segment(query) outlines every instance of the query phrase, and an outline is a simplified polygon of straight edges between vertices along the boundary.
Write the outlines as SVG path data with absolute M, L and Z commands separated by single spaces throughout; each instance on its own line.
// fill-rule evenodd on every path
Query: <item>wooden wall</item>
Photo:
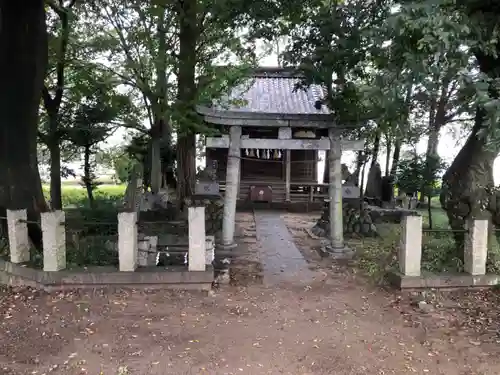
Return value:
M 316 150 L 291 150 L 291 182 L 317 182 L 317 155 L 318 155 Z
M 277 180 L 285 181 L 285 170 L 284 157 L 280 160 L 270 159 L 271 160 L 263 159 L 265 160 L 257 159 L 253 160 L 248 158 L 242 149 L 241 172 L 241 180 L 248 180 L 275 181 Z M 291 150 L 291 182 L 317 182 L 317 151 L 313 150 Z M 217 177 L 221 180 L 225 180 L 228 149 L 206 149 L 206 166 L 211 165 L 213 159 L 218 161 Z

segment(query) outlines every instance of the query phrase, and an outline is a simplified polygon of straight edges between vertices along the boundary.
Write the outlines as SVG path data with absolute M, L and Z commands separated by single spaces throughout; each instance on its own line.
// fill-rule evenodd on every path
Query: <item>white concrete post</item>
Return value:
M 291 150 L 287 149 L 286 151 L 285 149 L 285 198 L 286 202 L 290 202 L 290 194 L 291 174 Z
M 482 275 L 486 274 L 486 267 L 488 243 L 488 220 L 469 220 L 467 223 L 467 227 L 468 231 L 465 238 L 464 257 L 464 268 L 465 272 L 474 275 Z
M 215 254 L 215 236 L 211 235 L 212 236 L 206 236 L 205 249 L 205 263 L 207 266 L 211 266 L 214 260 Z
M 27 210 L 23 209 L 24 210 L 14 210 L 16 211 L 7 210 L 7 216 L 8 232 L 10 256 L 10 261 L 13 263 L 22 263 L 30 261 L 30 242 L 28 232 L 28 227 L 26 222 L 27 218 Z
M 240 168 L 240 155 L 241 135 L 242 131 L 240 126 L 230 126 L 230 136 L 227 165 L 226 180 L 226 188 L 224 196 L 224 207 L 222 233 L 222 246 L 229 248 L 234 246 L 235 219 L 236 211 L 236 207 L 239 190 Z
M 205 271 L 206 267 L 206 244 L 205 221 L 205 207 L 201 206 L 201 207 L 188 207 L 189 239 L 188 262 L 188 271 Z
M 399 251 L 399 260 L 400 272 L 406 276 L 420 276 L 421 272 L 422 241 L 422 216 L 404 216 L 402 223 L 402 228 L 401 241 Z
M 333 249 L 340 249 L 344 248 L 343 228 L 342 195 L 342 177 L 341 158 L 342 152 L 341 145 L 341 141 L 335 133 L 335 129 L 331 128 L 329 130 L 330 147 L 329 158 L 329 205 L 330 233 L 331 245 Z
M 137 221 L 137 212 L 122 212 L 118 214 L 118 241 L 119 271 L 132 272 L 136 270 L 138 261 L 138 244 Z
M 62 211 L 55 211 L 51 212 L 46 212 L 41 214 L 41 221 L 43 240 L 43 255 L 44 271 L 59 271 L 66 268 L 66 250 L 65 213 Z

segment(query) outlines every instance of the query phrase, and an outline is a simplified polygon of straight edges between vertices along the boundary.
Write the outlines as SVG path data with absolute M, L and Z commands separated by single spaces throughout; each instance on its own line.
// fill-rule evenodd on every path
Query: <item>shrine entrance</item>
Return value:
M 335 123 L 333 114 L 322 103 L 322 89 L 313 85 L 306 90 L 296 90 L 301 78 L 292 71 L 284 69 L 258 69 L 243 90 L 237 87 L 228 98 L 228 104 L 205 107 L 198 107 L 198 111 L 211 126 L 220 129 L 221 136 L 206 138 L 207 164 L 211 163 L 211 155 L 217 154 L 219 179 L 224 186 L 224 214 L 221 247 L 234 248 L 235 217 L 237 201 L 242 195 L 240 189 L 244 184 L 250 188 L 247 194 L 252 194 L 252 186 L 258 187 L 257 195 L 267 187 L 271 190 L 273 200 L 275 196 L 274 187 L 283 186 L 283 197 L 286 202 L 291 200 L 292 177 L 297 178 L 297 168 L 292 163 L 293 155 L 313 155 L 311 162 L 317 163 L 318 150 L 327 150 L 329 157 L 329 176 L 328 193 L 330 224 L 330 250 L 341 257 L 350 251 L 344 247 L 342 208 L 342 175 L 341 156 L 343 151 L 351 150 L 355 151 L 364 149 L 364 140 L 352 140 L 344 139 L 349 130 Z M 316 173 L 309 173 L 299 184 L 318 185 Z M 265 160 L 271 160 L 277 164 L 273 167 L 270 161 L 268 167 L 262 167 L 264 162 L 251 159 L 260 159 L 260 155 L 265 155 Z M 269 180 L 260 181 L 253 179 L 260 174 L 264 174 Z M 236 100 L 242 105 L 233 104 Z

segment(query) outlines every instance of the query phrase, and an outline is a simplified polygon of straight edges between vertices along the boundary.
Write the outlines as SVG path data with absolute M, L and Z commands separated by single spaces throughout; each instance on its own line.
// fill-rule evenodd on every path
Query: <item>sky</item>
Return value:
M 462 147 L 466 140 L 466 134 L 458 137 L 451 134 L 452 126 L 442 129 L 438 150 L 439 155 L 446 163 L 450 164 Z M 261 66 L 270 67 L 278 66 L 278 61 L 277 54 L 273 52 L 269 52 L 262 43 L 258 43 L 257 48 L 262 51 L 267 50 L 267 54 L 262 56 L 260 63 Z M 126 130 L 119 130 L 106 142 L 107 147 L 116 147 L 116 145 L 123 143 L 123 139 L 126 134 Z M 353 152 L 344 152 L 342 156 L 342 162 L 347 164 L 350 168 L 352 173 L 355 156 Z M 424 153 L 427 146 L 427 137 L 423 136 L 416 146 L 417 153 Z M 500 184 L 500 158 L 497 157 L 494 168 L 494 176 L 496 184 Z M 321 161 L 318 164 L 318 181 L 321 182 L 324 168 L 324 152 L 320 152 L 320 157 Z M 385 159 L 386 157 L 384 153 L 381 153 L 379 161 L 381 165 L 382 171 L 384 174 Z M 73 163 L 70 167 L 76 170 L 78 176 L 81 172 L 81 163 Z M 200 166 L 204 165 L 204 160 L 198 160 L 197 163 Z M 112 174 L 112 171 L 101 171 L 102 174 Z

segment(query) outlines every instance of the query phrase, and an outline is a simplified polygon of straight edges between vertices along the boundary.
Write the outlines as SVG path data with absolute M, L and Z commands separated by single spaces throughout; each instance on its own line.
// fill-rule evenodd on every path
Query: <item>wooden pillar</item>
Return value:
M 290 202 L 290 193 L 291 173 L 291 150 L 287 149 L 286 151 L 285 149 L 285 200 L 286 202 Z
M 330 231 L 331 246 L 335 252 L 335 249 L 344 249 L 343 226 L 342 199 L 342 184 L 341 161 L 341 156 L 342 152 L 341 145 L 341 141 L 335 133 L 335 129 L 329 129 L 330 149 L 328 154 L 329 158 L 329 209 Z
M 240 152 L 242 130 L 240 126 L 231 126 L 230 129 L 229 145 L 226 176 L 226 185 L 224 199 L 224 211 L 222 231 L 222 243 L 223 247 L 230 248 L 234 246 L 235 219 L 236 207 L 239 191 L 240 170 L 241 160 L 240 162 L 241 150 Z

